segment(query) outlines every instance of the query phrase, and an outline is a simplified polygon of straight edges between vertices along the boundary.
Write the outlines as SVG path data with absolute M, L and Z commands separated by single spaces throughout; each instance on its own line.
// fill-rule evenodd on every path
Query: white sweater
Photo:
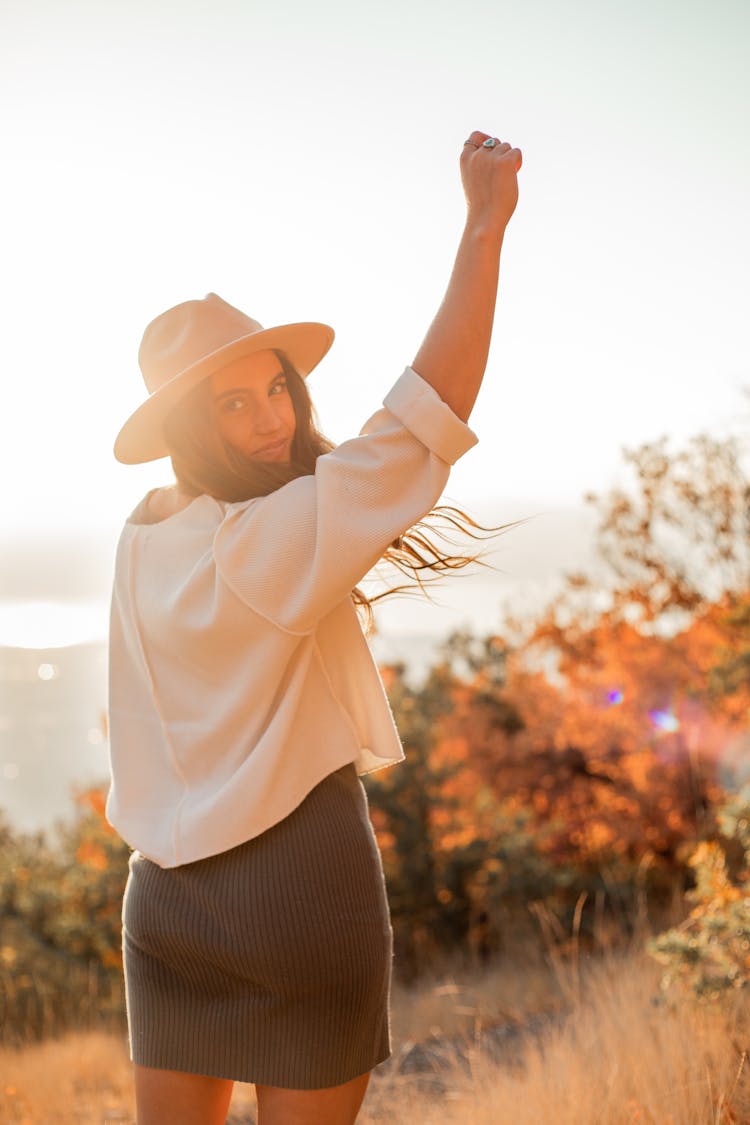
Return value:
M 268 496 L 239 503 L 220 502 L 205 494 L 154 523 L 155 489 L 144 498 L 125 523 L 117 548 L 110 628 L 109 705 L 111 780 L 106 817 L 124 839 L 163 868 L 177 866 L 229 849 L 266 830 L 294 810 L 319 780 L 351 761 L 362 774 L 404 757 L 383 686 L 350 595 L 394 539 L 435 506 L 448 480 L 449 466 L 477 442 L 474 434 L 411 368 L 406 369 L 358 436 L 318 459 L 314 475 L 298 478 Z

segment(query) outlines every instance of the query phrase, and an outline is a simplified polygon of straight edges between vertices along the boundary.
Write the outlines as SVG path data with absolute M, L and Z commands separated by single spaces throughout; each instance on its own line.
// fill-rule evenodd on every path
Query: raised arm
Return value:
M 395 539 L 432 509 L 446 485 L 450 466 L 477 441 L 466 423 L 481 383 L 488 354 L 497 289 L 500 251 L 505 228 L 517 201 L 516 175 L 522 154 L 507 144 L 488 149 L 467 145 L 460 160 L 467 203 L 466 224 L 445 298 L 414 362 L 385 396 L 384 407 L 370 418 L 359 435 L 317 459 L 314 475 L 300 477 L 266 496 L 232 506 L 213 541 L 218 574 L 246 606 L 288 632 L 304 633 L 345 600 Z M 480 146 L 486 135 L 475 131 L 470 138 Z
M 505 229 L 515 209 L 518 197 L 517 173 L 522 163 L 522 152 L 505 141 L 492 148 L 482 147 L 488 134 L 473 131 L 459 161 L 467 208 L 466 221 L 447 291 L 436 316 L 412 365 L 414 370 L 433 387 L 440 397 L 464 423 L 468 420 L 483 379 L 489 350 L 497 293 L 500 256 Z

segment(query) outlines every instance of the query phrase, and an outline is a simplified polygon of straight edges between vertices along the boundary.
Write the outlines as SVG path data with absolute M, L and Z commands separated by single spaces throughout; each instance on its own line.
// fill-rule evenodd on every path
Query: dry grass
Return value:
M 394 1059 L 375 1074 L 360 1119 L 361 1125 L 408 1122 L 412 1125 L 604 1125 L 748 1125 L 750 1121 L 750 1079 L 745 1051 L 750 1049 L 750 999 L 738 998 L 731 1010 L 682 1002 L 675 1008 L 657 1002 L 659 970 L 647 956 L 639 952 L 622 955 L 609 954 L 586 961 L 552 959 L 546 968 L 540 963 L 502 965 L 486 974 L 454 973 L 412 991 L 396 989 L 394 996 Z M 72 1035 L 17 1051 L 0 1051 L 0 1121 L 9 1125 L 133 1125 L 133 1106 L 129 1066 L 124 1039 L 93 1033 Z M 255 1121 L 252 1087 L 237 1085 L 229 1120 L 234 1125 Z M 545 1031 L 523 1035 L 519 1028 L 545 1011 L 550 1014 Z
M 133 1104 L 129 1062 L 126 1048 L 121 1039 L 102 1033 L 89 1032 L 70 1034 L 59 1040 L 50 1040 L 17 1051 L 9 1049 L 0 1050 L 0 1121 L 5 1125 L 95 1125 L 128 1123 L 133 1120 Z
M 440 1086 L 431 1099 L 417 1096 L 413 1083 L 395 1076 L 390 1119 L 437 1125 L 536 1125 L 553 1121 L 557 1125 L 749 1125 L 750 1115 L 750 999 L 737 997 L 730 1010 L 682 1001 L 676 1007 L 659 1002 L 659 971 L 642 953 L 619 957 L 610 954 L 588 965 L 567 970 L 559 983 L 569 1002 L 569 1012 L 561 1027 L 551 1020 L 548 1031 L 527 1040 L 503 1062 L 480 1048 L 481 1037 L 468 1045 L 466 1051 L 454 1051 L 456 1062 L 447 1073 L 445 1063 L 435 1072 Z M 378 1104 L 380 1091 L 374 1086 L 369 1121 L 386 1121 L 385 1102 Z

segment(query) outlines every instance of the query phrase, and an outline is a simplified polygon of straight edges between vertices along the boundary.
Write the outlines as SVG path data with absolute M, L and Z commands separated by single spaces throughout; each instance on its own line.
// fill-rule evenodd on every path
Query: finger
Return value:
M 509 152 L 513 154 L 516 162 L 515 169 L 516 173 L 521 169 L 523 161 L 522 153 L 520 149 L 512 147 L 509 142 L 501 142 L 498 138 L 474 129 L 464 143 L 463 154 L 467 156 L 478 149 L 483 147 L 485 141 L 492 138 L 496 143 L 492 148 L 484 150 L 489 153 L 497 151 L 498 156 L 507 156 Z
M 476 130 L 474 130 L 469 135 L 464 143 L 464 146 L 473 146 L 476 148 L 481 147 L 484 140 L 488 139 L 489 134 Z
M 510 142 L 504 142 L 495 136 L 489 136 L 476 132 L 472 137 L 465 142 L 465 145 L 469 145 L 475 148 L 482 148 L 488 152 L 495 152 L 501 156 L 511 148 Z M 480 137 L 484 136 L 484 141 L 474 141 L 475 136 Z
M 492 145 L 481 144 L 481 146 L 485 151 L 499 154 L 500 155 L 509 150 L 511 147 L 509 143 L 500 141 L 497 137 L 492 137 L 487 139 L 493 141 Z
M 523 160 L 521 149 L 511 147 L 506 141 L 501 147 L 500 156 L 504 157 L 511 157 L 515 162 L 515 171 L 518 172 L 522 165 Z

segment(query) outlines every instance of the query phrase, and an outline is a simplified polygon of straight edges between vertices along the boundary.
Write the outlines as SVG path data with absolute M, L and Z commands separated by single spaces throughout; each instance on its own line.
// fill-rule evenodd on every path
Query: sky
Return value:
M 146 395 L 136 361 L 147 321 L 176 303 L 215 291 L 265 325 L 320 319 L 337 329 L 334 347 L 309 382 L 323 428 L 335 442 L 355 434 L 417 351 L 444 292 L 465 215 L 458 166 L 463 141 L 476 127 L 523 150 L 519 203 L 504 240 L 495 331 L 485 381 L 471 422 L 480 442 L 453 470 L 446 497 L 504 521 L 507 511 L 575 503 L 624 479 L 622 450 L 669 434 L 675 447 L 699 431 L 744 435 L 750 414 L 748 340 L 750 250 L 750 6 L 743 0 L 491 0 L 381 0 L 376 4 L 310 0 L 50 2 L 3 0 L 0 6 L 0 141 L 4 163 L 1 276 L 6 409 L 0 412 L 0 544 L 45 541 L 51 599 L 55 597 L 55 539 L 77 529 L 113 550 L 121 523 L 146 490 L 171 480 L 168 461 L 126 468 L 112 458 L 115 433 Z

